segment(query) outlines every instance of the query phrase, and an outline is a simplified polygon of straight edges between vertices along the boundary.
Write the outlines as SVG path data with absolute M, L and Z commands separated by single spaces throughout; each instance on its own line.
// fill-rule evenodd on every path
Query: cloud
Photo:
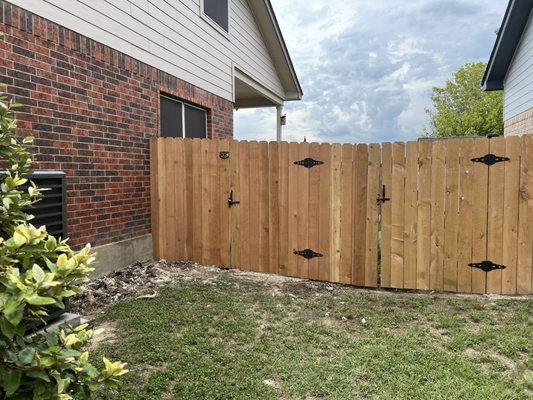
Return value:
M 506 5 L 506 0 L 411 0 L 407 1 L 391 0 L 380 2 L 373 0 L 272 0 L 280 24 L 304 91 L 304 100 L 285 104 L 289 124 L 284 129 L 284 138 L 288 140 L 303 140 L 304 135 L 308 140 L 339 142 L 374 142 L 417 138 L 427 123 L 424 109 L 430 106 L 431 87 L 443 84 L 460 65 L 470 61 L 487 60 L 495 38 L 494 31 L 500 24 Z M 275 136 L 275 109 L 259 109 L 255 110 L 240 110 L 235 113 L 235 136 L 239 139 L 254 139 L 273 140 Z

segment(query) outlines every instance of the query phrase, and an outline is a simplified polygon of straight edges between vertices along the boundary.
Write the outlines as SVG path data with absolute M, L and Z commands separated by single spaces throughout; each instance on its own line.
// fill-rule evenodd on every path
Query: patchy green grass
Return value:
M 458 297 L 374 292 L 342 287 L 329 291 L 312 284 L 289 282 L 277 287 L 240 277 L 228 275 L 213 282 L 190 281 L 162 289 L 155 299 L 127 300 L 109 308 L 97 319 L 97 324 L 113 327 L 113 340 L 103 341 L 95 352 L 95 356 L 115 357 L 128 362 L 131 370 L 120 389 L 98 394 L 101 399 L 337 399 L 531 399 L 533 394 L 532 321 L 533 299 L 490 300 L 486 298 Z

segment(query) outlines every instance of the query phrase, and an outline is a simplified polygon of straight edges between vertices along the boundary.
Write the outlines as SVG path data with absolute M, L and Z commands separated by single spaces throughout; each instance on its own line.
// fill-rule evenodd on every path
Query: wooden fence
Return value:
M 421 140 L 416 142 L 372 144 L 332 144 L 153 138 L 151 149 L 153 241 L 155 257 L 173 260 L 188 260 L 200 263 L 371 287 L 384 287 L 474 293 L 532 293 L 533 165 L 533 136 L 485 139 Z

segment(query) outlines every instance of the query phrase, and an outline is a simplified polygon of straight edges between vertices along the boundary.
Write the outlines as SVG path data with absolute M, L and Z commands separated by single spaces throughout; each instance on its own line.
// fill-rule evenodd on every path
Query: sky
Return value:
M 425 109 L 431 106 L 431 90 L 433 86 L 442 86 L 460 66 L 467 62 L 488 60 L 507 4 L 505 0 L 271 0 L 305 95 L 301 101 L 286 103 L 287 124 L 284 128 L 283 139 L 291 141 L 309 141 L 347 143 L 364 143 L 414 139 L 420 135 L 429 122 Z M 235 111 L 235 138 L 243 140 L 276 140 L 276 108 L 255 109 Z

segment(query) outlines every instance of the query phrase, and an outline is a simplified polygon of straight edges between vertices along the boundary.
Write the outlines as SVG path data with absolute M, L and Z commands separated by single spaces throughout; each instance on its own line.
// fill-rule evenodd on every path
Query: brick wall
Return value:
M 234 104 L 101 44 L 10 4 L 0 0 L 0 31 L 4 33 L 4 42 L 0 41 L 0 82 L 6 86 L 0 89 L 25 106 L 17 113 L 19 128 L 23 134 L 35 137 L 37 159 L 39 168 L 64 170 L 68 176 L 68 211 L 69 233 L 73 245 L 89 242 L 96 246 L 150 233 L 150 223 L 149 138 L 158 134 L 159 92 L 165 92 L 208 109 L 208 132 L 213 138 L 232 137 Z
M 504 121 L 504 132 L 506 136 L 514 135 L 533 134 L 533 108 L 529 109 L 515 116 Z

